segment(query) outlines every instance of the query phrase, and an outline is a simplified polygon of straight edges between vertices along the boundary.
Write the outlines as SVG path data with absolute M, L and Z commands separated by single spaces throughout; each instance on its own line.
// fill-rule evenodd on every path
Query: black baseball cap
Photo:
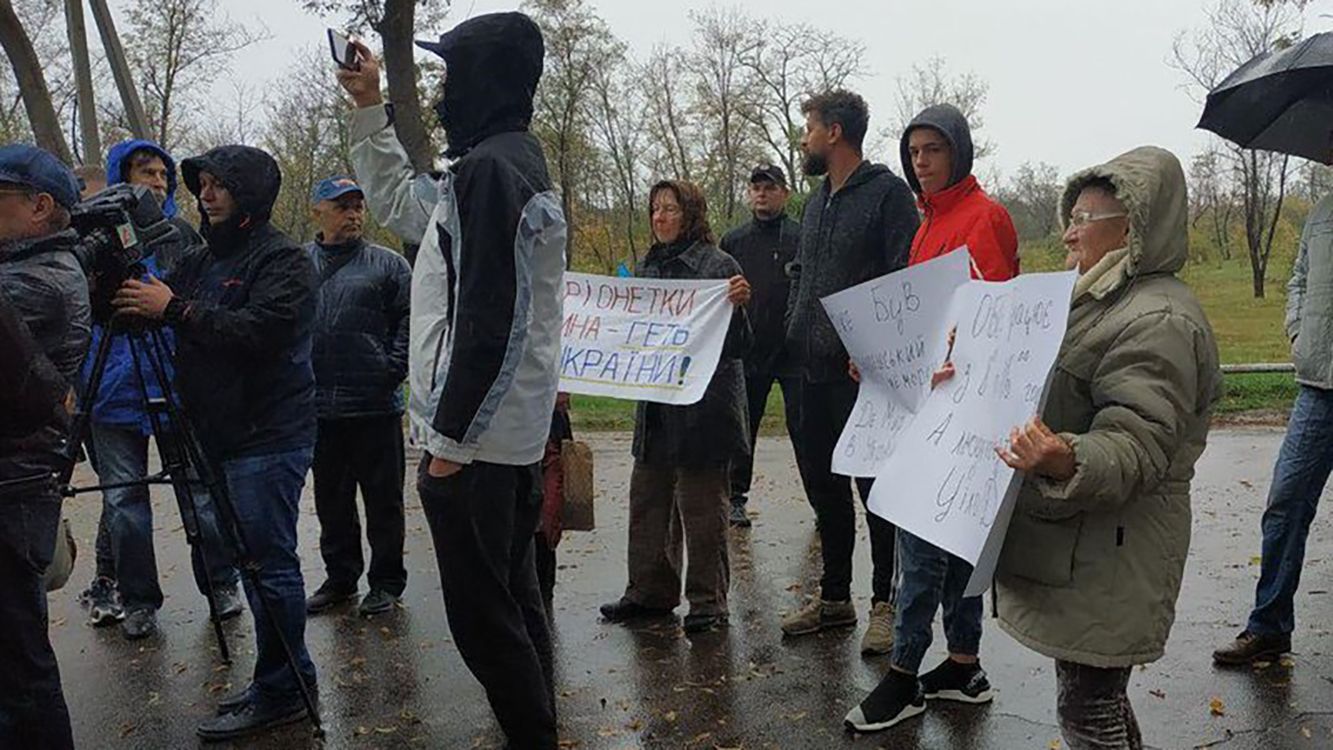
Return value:
M 763 181 L 770 181 L 781 187 L 787 187 L 787 184 L 784 172 L 779 166 L 769 163 L 758 165 L 752 170 L 749 181 L 752 183 Z

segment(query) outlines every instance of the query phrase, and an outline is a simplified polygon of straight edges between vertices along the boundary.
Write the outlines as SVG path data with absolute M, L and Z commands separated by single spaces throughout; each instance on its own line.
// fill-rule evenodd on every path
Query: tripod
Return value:
M 317 737 L 323 734 L 319 715 L 308 686 L 301 675 L 292 646 L 281 627 L 274 607 L 265 594 L 258 577 L 263 566 L 252 556 L 224 478 L 207 458 L 185 410 L 175 398 L 164 364 L 172 354 L 160 327 L 144 327 L 118 315 L 110 317 L 94 356 L 88 387 L 74 416 L 64 469 L 57 480 L 66 498 L 91 492 L 135 486 L 170 485 L 174 491 L 189 545 L 198 556 L 205 574 L 200 576 L 222 662 L 230 665 L 231 657 L 216 599 L 200 523 L 200 515 L 192 484 L 202 484 L 216 509 L 218 526 L 228 546 L 235 552 L 235 564 L 249 582 L 274 629 L 288 665 L 296 679 L 301 698 Z M 162 463 L 160 471 L 135 480 L 87 487 L 70 486 L 79 447 L 90 436 L 93 399 L 99 391 L 113 343 L 119 337 L 127 342 L 140 392 Z M 144 358 L 162 397 L 153 398 L 144 377 Z

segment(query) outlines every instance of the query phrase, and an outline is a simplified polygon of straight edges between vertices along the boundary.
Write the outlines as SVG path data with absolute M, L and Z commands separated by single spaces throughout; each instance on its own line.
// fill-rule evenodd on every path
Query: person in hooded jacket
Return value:
M 839 89 L 815 96 L 801 105 L 806 117 L 803 170 L 810 176 L 826 176 L 806 202 L 786 319 L 785 355 L 800 378 L 798 418 L 792 431 L 794 452 L 808 499 L 815 510 L 823 563 L 819 596 L 782 620 L 784 635 L 797 636 L 856 624 L 858 618 L 851 600 L 852 563 L 856 534 L 851 479 L 832 473 L 832 453 L 856 402 L 858 387 L 850 373 L 850 358 L 820 300 L 824 297 L 905 267 L 919 220 L 909 187 L 886 167 L 864 159 L 862 145 L 869 123 L 869 108 L 859 95 Z M 873 573 L 870 622 L 862 641 L 863 654 L 887 654 L 893 643 L 894 525 L 868 512 Z M 867 502 L 873 481 L 856 480 L 862 503 Z
M 272 156 L 251 146 L 220 146 L 181 163 L 184 184 L 198 198 L 205 244 L 185 255 L 167 284 L 156 278 L 126 281 L 113 301 L 120 311 L 169 324 L 176 334 L 176 387 L 211 467 L 225 484 L 235 515 L 235 528 L 259 571 L 244 581 L 256 632 L 256 658 L 251 684 L 220 702 L 218 716 L 199 725 L 198 733 L 206 742 L 234 739 L 305 718 L 300 679 L 317 698 L 315 669 L 305 645 L 305 595 L 296 541 L 300 494 L 312 462 L 316 425 L 311 357 L 315 275 L 308 253 L 269 222 L 282 177 Z M 279 635 L 280 630 L 296 661 L 299 676 L 289 667 Z
M 982 629 L 983 607 L 981 597 L 962 596 L 973 571 L 971 564 L 904 530 L 898 528 L 897 541 L 901 579 L 898 594 L 891 668 L 883 682 L 919 685 L 924 698 L 979 704 L 989 702 L 994 694 L 978 659 Z M 1018 273 L 1017 236 L 1007 210 L 987 196 L 972 173 L 973 149 L 969 125 L 960 111 L 948 104 L 929 107 L 912 120 L 902 136 L 900 150 L 904 171 L 925 217 L 913 241 L 909 265 L 921 264 L 965 245 L 972 257 L 972 277 L 989 281 L 1006 281 Z M 932 642 L 935 613 L 942 607 L 950 657 L 917 680 L 918 670 Z
M 92 625 L 103 625 L 123 619 L 122 632 L 130 640 L 148 637 L 157 631 L 156 614 L 163 604 L 152 538 L 153 519 L 148 486 L 136 485 L 105 490 L 96 544 L 96 576 L 81 598 L 89 605 Z M 87 394 L 95 354 L 106 331 L 102 324 L 95 324 L 81 379 L 85 399 L 91 399 L 92 412 L 89 456 L 102 484 L 130 483 L 147 475 L 148 442 L 152 429 L 144 401 L 143 388 L 153 400 L 162 396 L 156 372 L 159 366 L 171 377 L 171 359 L 161 360 L 152 346 L 139 346 L 137 370 L 128 335 L 114 336 L 97 393 Z M 155 143 L 145 140 L 129 140 L 114 145 L 107 154 L 106 177 L 109 186 L 125 183 L 149 188 L 178 234 L 143 260 L 146 275 L 166 277 L 189 248 L 203 243 L 196 231 L 178 215 L 176 202 L 177 170 L 173 157 Z M 201 576 L 208 574 L 221 616 L 228 619 L 242 613 L 238 573 L 229 562 L 211 505 L 200 503 L 200 531 L 205 553 L 192 549 L 192 562 L 200 592 L 210 590 Z M 170 348 L 171 336 L 167 329 L 164 339 Z
M 313 357 L 316 380 L 316 406 L 319 419 L 313 469 L 315 504 L 320 523 L 320 548 L 328 578 L 306 602 L 311 615 L 355 597 L 365 567 L 357 502 L 358 486 L 365 508 L 366 536 L 371 552 L 367 592 L 357 608 L 363 617 L 386 613 L 398 604 L 408 580 L 403 558 L 405 524 L 403 491 L 405 466 L 402 418 L 404 407 L 402 385 L 407 369 L 411 269 L 402 255 L 363 239 L 364 196 L 361 187 L 348 177 L 334 176 L 317 182 L 312 195 L 312 211 L 320 232 L 307 246 L 318 277 Z
M 53 560 L 63 501 L 57 479 L 68 466 L 67 444 L 72 424 L 67 410 L 47 404 L 22 421 L 6 409 L 0 425 L 0 619 L 5 623 L 0 643 L 0 747 L 65 750 L 73 746 L 68 710 L 62 690 L 58 664 L 48 636 L 47 594 L 42 575 Z M 0 145 L 0 287 L 13 313 L 6 328 L 21 341 L 30 336 L 38 367 L 32 374 L 58 377 L 62 384 L 49 383 L 62 394 L 69 392 L 87 349 L 91 317 L 87 273 L 90 262 L 70 225 L 70 210 L 80 199 L 75 175 L 51 153 L 25 144 Z M 19 352 L 4 349 L 7 369 L 20 359 Z
M 1001 627 L 1023 645 L 1055 660 L 1058 718 L 1066 745 L 1073 750 L 1144 747 L 1126 689 L 1134 666 L 1159 660 L 1171 630 L 1189 548 L 1191 526 L 1190 483 L 1207 438 L 1211 412 L 1222 386 L 1215 335 L 1193 291 L 1176 276 L 1188 258 L 1188 202 L 1185 176 L 1177 157 L 1163 149 L 1143 146 L 1072 177 L 1059 203 L 1069 266 L 1081 272 L 1074 289 L 1069 320 L 1040 416 L 1012 430 L 999 458 L 1024 475 L 998 564 L 993 597 Z M 922 703 L 911 684 L 895 690 L 883 685 L 860 706 L 866 722 L 885 721 L 903 706 Z
M 462 657 L 483 686 L 511 747 L 546 749 L 558 746 L 551 644 L 533 559 L 540 512 L 541 466 L 557 395 L 566 225 L 539 140 L 529 132 L 535 91 L 544 66 L 544 42 L 538 25 L 522 13 L 496 13 L 470 18 L 435 41 L 417 44 L 441 57 L 448 70 L 437 112 L 448 142 L 449 169 L 441 175 L 418 175 L 395 136 L 390 115 L 381 99 L 378 62 L 365 44 L 355 43 L 360 67 L 337 74 L 356 106 L 350 125 L 351 161 L 373 214 L 405 240 L 420 242 L 412 280 L 408 412 L 411 441 L 423 449 L 417 484 L 435 548 L 448 621 Z

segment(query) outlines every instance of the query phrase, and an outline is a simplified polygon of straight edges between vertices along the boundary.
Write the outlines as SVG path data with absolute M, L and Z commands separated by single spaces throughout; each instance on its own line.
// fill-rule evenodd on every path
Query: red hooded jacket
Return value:
M 972 277 L 989 281 L 1006 281 L 1019 274 L 1018 244 L 1017 233 L 1007 210 L 986 194 L 974 176 L 970 175 L 958 183 L 936 194 L 920 196 L 918 203 L 923 212 L 923 220 L 914 238 L 908 265 L 915 265 L 943 255 L 963 245 L 967 246 L 973 260 Z

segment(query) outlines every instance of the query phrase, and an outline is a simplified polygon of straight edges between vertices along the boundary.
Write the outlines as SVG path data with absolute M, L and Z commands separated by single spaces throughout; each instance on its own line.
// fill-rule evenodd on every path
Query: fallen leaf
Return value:
M 1162 699 L 1166 699 L 1166 694 L 1164 691 L 1157 689 L 1149 690 L 1149 694 L 1157 698 Z
M 678 715 L 676 711 L 672 710 L 667 712 L 663 717 L 667 722 L 676 722 Z
M 1050 741 L 1048 745 L 1048 750 L 1061 750 L 1061 739 L 1055 739 Z
M 1307 739 L 1312 738 L 1312 734 L 1310 730 L 1306 727 L 1302 726 L 1300 730 L 1303 736 Z
M 1214 695 L 1209 702 L 1209 708 L 1211 715 L 1220 717 L 1221 716 L 1225 716 L 1225 705 L 1220 697 Z

